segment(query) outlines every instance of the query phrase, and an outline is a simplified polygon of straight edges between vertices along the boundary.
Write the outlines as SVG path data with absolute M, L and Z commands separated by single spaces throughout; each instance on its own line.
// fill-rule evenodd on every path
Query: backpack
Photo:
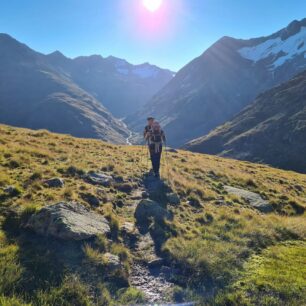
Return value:
M 163 139 L 162 134 L 163 133 L 161 128 L 159 124 L 160 123 L 154 122 L 151 128 L 150 138 L 149 136 L 150 143 L 161 143 Z

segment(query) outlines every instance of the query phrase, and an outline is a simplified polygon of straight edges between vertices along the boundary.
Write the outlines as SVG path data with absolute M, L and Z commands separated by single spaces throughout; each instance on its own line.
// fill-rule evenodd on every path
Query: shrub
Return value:
M 38 305 L 47 305 L 68 306 L 72 306 L 70 305 L 79 306 L 88 306 L 91 304 L 90 301 L 88 288 L 75 277 L 70 276 L 65 278 L 63 282 L 60 287 L 53 288 L 48 291 L 38 293 L 37 298 Z

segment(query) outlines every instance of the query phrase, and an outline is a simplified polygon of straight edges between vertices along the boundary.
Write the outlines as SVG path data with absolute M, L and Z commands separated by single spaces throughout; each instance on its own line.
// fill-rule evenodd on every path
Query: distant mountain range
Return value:
M 116 143 L 124 143 L 130 132 L 124 124 L 113 116 L 122 116 L 137 109 L 173 77 L 173 72 L 147 64 L 133 66 L 123 60 L 112 57 L 104 58 L 100 56 L 79 57 L 75 59 L 69 59 L 58 51 L 48 55 L 44 55 L 33 50 L 6 34 L 0 34 L 0 122 L 7 124 L 35 129 L 44 128 L 54 132 L 67 133 L 80 137 L 99 138 Z
M 84 89 L 96 98 L 116 117 L 125 117 L 140 109 L 149 100 L 165 85 L 174 77 L 175 73 L 169 70 L 145 63 L 140 65 L 132 65 L 125 60 L 110 56 L 104 59 L 101 55 L 83 56 L 72 59 L 66 57 L 58 51 L 47 56 L 49 62 L 58 72 L 66 74 L 79 86 Z
M 254 100 L 257 95 L 274 86 L 288 80 L 306 68 L 306 19 L 299 21 L 294 21 L 285 28 L 269 36 L 246 40 L 223 37 L 203 53 L 200 57 L 196 58 L 179 71 L 173 79 L 163 88 L 137 113 L 128 117 L 126 121 L 131 129 L 141 131 L 142 121 L 145 116 L 152 115 L 159 119 L 167 132 L 169 144 L 178 147 L 191 140 L 203 136 L 219 125 L 229 120 L 248 104 Z
M 263 162 L 278 167 L 306 173 L 306 70 L 304 72 L 290 80 L 258 96 L 253 103 L 248 106 L 232 120 L 217 128 L 207 135 L 188 143 L 185 148 L 192 151 L 213 154 L 256 162 Z

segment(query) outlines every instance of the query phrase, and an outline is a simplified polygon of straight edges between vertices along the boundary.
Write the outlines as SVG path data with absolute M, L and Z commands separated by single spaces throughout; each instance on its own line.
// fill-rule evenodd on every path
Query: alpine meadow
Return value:
M 3 0 L 0 6 L 0 306 L 130 306 L 134 305 L 189 306 L 306 306 L 306 17 L 306 4 L 303 0 L 285 1 L 234 1 L 187 0 L 41 1 L 31 0 L 24 2 Z

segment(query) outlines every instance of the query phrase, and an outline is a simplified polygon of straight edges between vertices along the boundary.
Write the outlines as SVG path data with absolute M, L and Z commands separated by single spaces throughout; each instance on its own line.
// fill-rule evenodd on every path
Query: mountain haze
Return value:
M 294 170 L 306 173 L 306 69 L 304 72 L 289 81 L 274 88 L 258 96 L 253 103 L 247 107 L 232 120 L 214 130 L 206 136 L 195 140 L 187 144 L 186 148 L 192 151 L 212 154 L 257 162 L 264 162 L 281 168 Z
M 208 49 L 199 57 L 192 61 L 179 71 L 173 79 L 160 91 L 154 97 L 142 110 L 127 119 L 127 122 L 131 128 L 137 130 L 141 129 L 141 120 L 148 115 L 153 115 L 161 121 L 168 135 L 168 141 L 171 145 L 180 146 L 193 139 L 204 135 L 212 129 L 230 119 L 255 98 L 260 93 L 289 79 L 306 68 L 306 19 L 299 21 L 294 21 L 285 28 L 269 36 L 246 40 L 223 37 Z
M 75 59 L 69 59 L 58 51 L 48 55 L 44 55 L 33 50 L 6 34 L 0 34 L 0 122 L 12 125 L 37 129 L 43 128 L 54 132 L 65 133 L 80 137 L 99 138 L 116 143 L 124 143 L 130 132 L 123 123 L 114 117 L 114 115 L 122 117 L 130 111 L 134 111 L 173 77 L 173 73 L 148 64 L 134 66 L 123 60 L 111 57 L 105 59 L 100 56 L 79 57 Z
M 135 112 L 147 102 L 156 93 L 173 78 L 174 72 L 146 63 L 139 65 L 132 65 L 125 60 L 110 56 L 104 59 L 101 55 L 83 56 L 74 59 L 70 59 L 57 51 L 47 56 L 48 62 L 59 71 L 68 75 L 73 81 L 100 101 L 111 113 L 117 117 L 124 117 Z

